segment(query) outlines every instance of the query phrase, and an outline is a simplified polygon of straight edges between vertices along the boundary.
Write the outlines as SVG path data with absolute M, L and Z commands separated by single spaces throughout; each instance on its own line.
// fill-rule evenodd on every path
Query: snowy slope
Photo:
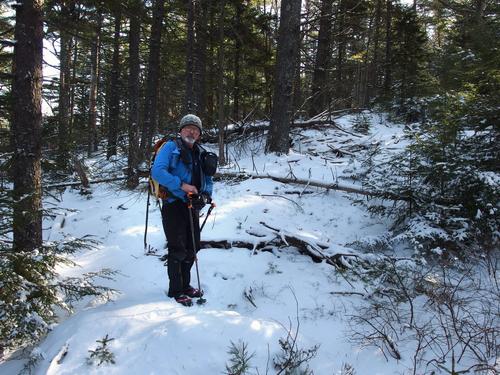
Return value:
M 352 292 L 363 286 L 349 283 L 330 265 L 314 262 L 290 246 L 269 252 L 256 252 L 246 249 L 202 249 L 199 254 L 200 276 L 207 302 L 204 306 L 183 307 L 165 296 L 168 281 L 166 269 L 156 256 L 145 256 L 143 246 L 144 222 L 147 195 L 143 192 L 121 191 L 117 185 L 94 185 L 90 196 L 79 195 L 77 190 L 67 189 L 61 194 L 60 214 L 54 221 L 45 223 L 45 239 L 58 240 L 65 236 L 78 237 L 91 234 L 101 243 L 96 249 L 76 254 L 71 258 L 81 267 L 59 269 L 62 276 L 78 275 L 108 267 L 117 271 L 114 281 L 102 280 L 102 284 L 118 290 L 111 300 L 88 299 L 77 304 L 73 315 L 63 317 L 36 351 L 42 356 L 33 373 L 41 374 L 222 374 L 229 359 L 227 352 L 230 342 L 245 341 L 254 356 L 251 360 L 252 373 L 273 373 L 273 359 L 280 350 L 278 340 L 298 330 L 298 347 L 307 350 L 319 344 L 317 354 L 308 364 L 315 374 L 339 374 L 344 363 L 352 365 L 358 374 L 390 374 L 403 372 L 411 363 L 388 361 L 377 349 L 360 347 L 350 342 L 347 333 L 350 317 L 362 297 L 334 295 L 330 292 Z M 252 233 L 272 234 L 262 223 L 328 246 L 325 253 L 350 252 L 350 242 L 379 234 L 387 229 L 389 223 L 370 216 L 361 208 L 353 206 L 345 193 L 308 187 L 303 195 L 304 186 L 290 186 L 264 178 L 239 182 L 224 181 L 215 184 L 214 198 L 217 204 L 202 234 L 202 240 L 258 241 Z M 230 170 L 304 178 L 331 183 L 340 180 L 355 184 L 347 179 L 353 169 L 360 168 L 360 159 L 351 156 L 335 157 L 329 145 L 347 149 L 348 139 L 367 143 L 378 142 L 382 147 L 398 149 L 402 147 L 402 126 L 379 124 L 379 118 L 371 118 L 377 130 L 356 138 L 336 129 L 303 131 L 294 141 L 294 150 L 287 156 L 263 155 L 261 140 L 233 144 L 230 153 L 235 161 Z M 158 208 L 153 204 L 150 209 L 148 242 L 163 254 L 165 242 Z M 108 346 L 117 363 L 98 366 L 86 364 L 90 353 L 106 335 L 113 339 Z M 14 374 L 22 367 L 22 361 L 11 360 L 0 365 L 0 374 Z M 338 124 L 350 130 L 353 118 L 341 118 Z M 254 305 L 245 297 L 245 293 L 253 298 Z M 192 281 L 197 283 L 194 267 Z

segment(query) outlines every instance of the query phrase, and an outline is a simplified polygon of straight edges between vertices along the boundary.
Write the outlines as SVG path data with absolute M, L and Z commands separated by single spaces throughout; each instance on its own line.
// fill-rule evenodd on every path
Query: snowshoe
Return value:
M 184 292 L 185 295 L 190 297 L 191 298 L 198 298 L 203 296 L 203 290 L 200 290 L 196 288 L 194 288 L 190 286 Z
M 186 295 L 180 295 L 182 296 L 175 297 L 176 302 L 184 306 L 188 306 L 187 307 L 192 306 L 192 301 L 190 297 Z

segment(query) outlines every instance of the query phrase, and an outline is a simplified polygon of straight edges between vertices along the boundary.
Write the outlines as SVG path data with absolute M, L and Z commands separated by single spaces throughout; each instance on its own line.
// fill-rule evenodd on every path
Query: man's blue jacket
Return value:
M 165 202 L 171 202 L 176 199 L 180 199 L 187 202 L 187 194 L 181 189 L 182 183 L 191 184 L 192 174 L 192 152 L 188 153 L 190 161 L 188 165 L 181 160 L 181 152 L 176 141 L 170 140 L 163 145 L 156 156 L 151 171 L 151 176 L 161 185 L 169 191 L 170 195 Z M 208 193 L 211 197 L 213 186 L 212 177 L 204 174 L 201 167 L 201 188 L 198 193 Z M 194 154 L 200 156 L 201 150 L 198 148 L 199 151 Z M 199 147 L 196 144 L 194 147 Z

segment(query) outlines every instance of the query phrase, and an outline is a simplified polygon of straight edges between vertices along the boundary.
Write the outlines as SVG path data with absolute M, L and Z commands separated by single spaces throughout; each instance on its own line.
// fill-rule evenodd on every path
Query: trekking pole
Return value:
M 194 231 L 194 220 L 192 210 L 193 210 L 192 199 L 193 194 L 192 193 L 188 193 L 188 210 L 190 218 L 190 225 L 193 247 L 193 248 L 195 255 L 195 263 L 197 278 L 198 285 L 198 289 L 200 293 L 202 292 L 201 287 L 199 272 L 197 256 L 197 252 L 195 236 Z M 206 299 L 202 298 L 201 294 L 196 303 L 200 305 L 206 303 Z
M 147 253 L 147 237 L 148 223 L 148 219 L 150 200 L 150 190 L 148 186 L 148 195 L 147 199 L 146 216 L 145 223 L 144 242 L 144 251 L 146 255 Z
M 215 203 L 212 202 L 210 206 L 209 210 L 208 210 L 202 225 L 200 228 L 200 234 L 203 229 L 203 227 L 204 227 L 209 215 L 210 215 L 212 210 L 216 207 Z

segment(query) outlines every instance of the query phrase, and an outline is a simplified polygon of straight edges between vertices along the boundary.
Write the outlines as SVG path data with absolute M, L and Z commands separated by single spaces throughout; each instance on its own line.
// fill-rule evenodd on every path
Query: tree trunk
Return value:
M 264 67 L 265 91 L 265 106 L 264 110 L 266 115 L 271 113 L 272 109 L 272 104 L 273 94 L 272 89 L 273 75 L 272 68 L 268 65 Z M 265 39 L 265 43 L 266 55 L 270 57 L 273 53 L 272 50 L 274 37 L 273 33 L 274 27 L 268 27 L 266 31 Z M 270 0 L 270 4 L 268 7 L 265 0 L 263 6 L 264 12 L 265 14 L 269 6 L 269 15 L 266 15 L 266 17 L 270 17 L 271 20 L 273 19 L 273 7 L 272 0 Z M 278 18 L 276 9 L 276 16 L 276 20 Z M 272 20 L 269 25 L 271 26 Z
M 301 73 L 301 55 L 300 51 L 301 49 L 302 39 L 299 33 L 299 43 L 297 48 L 298 50 L 296 57 L 295 69 L 293 81 L 293 85 L 292 108 L 292 118 L 297 114 L 298 114 L 301 109 L 303 105 L 303 95 Z
M 151 32 L 149 50 L 148 69 L 144 110 L 144 117 L 142 129 L 141 148 L 143 158 L 150 154 L 153 134 L 156 130 L 158 94 L 160 74 L 160 58 L 161 36 L 164 14 L 164 6 L 165 0 L 155 0 L 153 7 L 153 23 Z
M 387 0 L 386 9 L 386 39 L 385 62 L 384 92 L 385 96 L 387 97 L 389 96 L 392 84 L 392 70 L 391 66 L 392 62 L 392 0 Z
M 187 34 L 186 57 L 186 80 L 185 103 L 184 105 L 185 109 L 185 113 L 192 113 L 196 112 L 197 104 L 194 97 L 194 49 L 195 45 L 194 28 L 194 0 L 187 0 Z
M 333 17 L 333 0 L 323 0 L 321 7 L 321 16 L 320 20 L 316 58 L 311 87 L 311 102 L 309 112 L 309 116 L 312 117 L 322 112 L 325 108 L 327 101 L 327 95 L 326 91 L 327 83 L 327 73 L 329 66 L 331 51 L 331 32 Z
M 208 23 L 206 36 L 207 38 L 207 61 L 206 65 L 207 71 L 207 77 L 206 101 L 206 120 L 212 124 L 216 124 L 216 116 L 215 112 L 216 104 L 216 80 L 217 78 L 216 55 L 215 49 L 218 38 L 216 31 L 216 21 L 217 3 L 214 1 L 208 0 L 209 5 L 207 12 Z
M 234 30 L 235 38 L 234 61 L 234 73 L 233 96 L 233 112 L 232 116 L 234 121 L 239 121 L 240 105 L 240 62 L 241 58 L 242 36 L 238 33 L 241 29 L 241 15 L 243 11 L 243 5 L 241 1 L 237 1 L 236 6 L 236 17 Z
M 219 0 L 220 9 L 219 20 L 219 42 L 217 55 L 218 75 L 217 96 L 218 118 L 218 125 L 219 135 L 218 139 L 219 157 L 219 164 L 224 166 L 227 162 L 225 155 L 225 151 L 224 124 L 225 120 L 224 111 L 224 45 L 224 16 L 225 0 Z
M 207 83 L 207 46 L 209 42 L 207 25 L 208 11 L 212 5 L 212 0 L 202 0 L 204 1 L 199 1 L 195 7 L 195 32 L 196 30 L 195 44 L 196 48 L 194 54 L 195 59 L 194 96 L 196 98 L 197 108 L 197 113 L 205 125 L 208 125 L 206 89 Z
M 13 210 L 13 249 L 17 251 L 32 251 L 42 246 L 42 214 L 41 191 L 41 126 L 42 116 L 41 111 L 42 79 L 43 27 L 42 12 L 43 0 L 27 0 L 16 6 L 15 45 L 14 50 L 12 96 L 12 148 L 14 152 L 12 172 L 14 182 L 13 197 L 14 201 Z
M 72 57 L 70 93 L 70 109 L 69 132 L 69 136 L 73 141 L 73 134 L 75 122 L 75 98 L 77 89 L 76 80 L 77 71 L 78 53 L 78 41 L 75 35 L 72 39 L 72 44 L 71 48 L 72 52 Z M 74 4 L 74 11 L 72 12 L 72 16 L 71 21 L 75 23 L 79 21 L 81 10 L 80 4 L 78 7 L 72 1 L 72 5 Z
M 102 13 L 101 9 L 97 9 L 97 24 L 94 31 L 95 33 L 91 53 L 91 77 L 89 99 L 89 116 L 88 139 L 88 155 L 90 156 L 92 152 L 97 151 L 98 142 L 97 137 L 97 99 L 99 75 L 100 53 L 100 40 L 102 17 Z
M 371 36 L 370 31 L 372 27 L 373 18 L 371 18 L 369 22 L 368 28 L 366 32 L 366 36 L 362 34 L 359 43 L 360 43 L 360 49 L 365 51 L 362 61 L 357 61 L 356 63 L 355 84 L 353 90 L 351 108 L 363 108 L 366 106 L 368 86 L 368 69 L 369 63 L 368 63 L 370 47 L 371 47 Z M 361 45 L 361 44 L 366 41 L 366 45 Z
M 66 1 L 61 1 L 60 5 L 61 9 L 60 13 L 61 17 L 60 38 L 60 74 L 59 97 L 58 120 L 58 150 L 56 162 L 59 169 L 64 171 L 68 169 L 70 156 L 69 153 L 71 140 L 69 136 L 69 131 L 71 112 L 70 108 L 71 96 L 70 88 L 71 66 L 71 36 L 67 31 L 68 27 L 67 23 L 70 19 L 72 12 Z
M 69 137 L 73 138 L 73 133 L 75 121 L 75 117 L 74 114 L 75 110 L 75 106 L 76 84 L 75 86 L 76 79 L 76 75 L 77 71 L 76 66 L 78 58 L 78 42 L 76 38 L 73 38 L 72 53 L 73 54 L 72 59 L 72 70 L 71 74 L 70 95 L 70 112 L 69 133 Z
M 335 70 L 336 71 L 335 78 L 336 90 L 335 88 L 336 107 L 346 108 L 347 94 L 344 83 L 344 76 L 343 72 L 344 66 L 344 59 L 346 54 L 347 40 L 345 26 L 345 20 L 346 16 L 345 13 L 346 3 L 345 5 L 346 0 L 340 0 L 338 7 L 335 25 L 336 25 L 336 29 L 334 33 L 337 37 L 337 52 Z
M 139 181 L 137 173 L 137 169 L 139 164 L 139 144 L 138 140 L 139 118 L 139 86 L 140 64 L 139 48 L 140 42 L 140 21 L 139 16 L 142 12 L 142 4 L 141 0 L 131 0 L 130 3 L 131 12 L 130 17 L 129 42 L 129 77 L 128 81 L 129 89 L 129 114 L 128 133 L 129 143 L 128 156 L 127 187 L 134 188 L 138 185 Z
M 297 59 L 300 34 L 300 20 L 301 0 L 283 0 L 281 3 L 281 17 L 279 29 L 277 52 L 277 58 L 275 68 L 275 81 L 273 105 L 269 131 L 266 146 L 266 152 L 275 152 L 279 154 L 284 154 L 288 153 L 290 144 L 289 139 L 289 131 L 293 115 L 293 82 Z
M 120 91 L 119 87 L 120 71 L 120 39 L 121 17 L 120 12 L 117 10 L 115 18 L 114 43 L 112 65 L 110 89 L 109 114 L 108 136 L 107 155 L 107 159 L 117 154 L 117 137 L 120 112 L 119 104 L 120 102 Z
M 379 81 L 379 59 L 380 37 L 380 24 L 382 5 L 382 0 L 377 0 L 376 4 L 375 15 L 373 39 L 373 56 L 372 60 L 370 64 L 369 73 L 369 78 L 368 103 L 374 96 L 378 95 Z

